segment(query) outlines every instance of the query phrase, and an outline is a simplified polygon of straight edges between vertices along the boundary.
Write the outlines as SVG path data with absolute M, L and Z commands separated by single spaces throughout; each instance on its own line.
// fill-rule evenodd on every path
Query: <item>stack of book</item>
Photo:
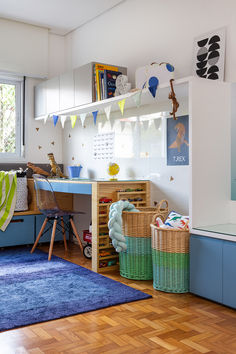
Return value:
M 96 101 L 105 99 L 110 98 L 115 96 L 116 84 L 116 80 L 117 76 L 122 74 L 118 69 L 118 67 L 114 66 L 95 63 L 94 66 L 94 78 L 95 88 L 94 86 Z

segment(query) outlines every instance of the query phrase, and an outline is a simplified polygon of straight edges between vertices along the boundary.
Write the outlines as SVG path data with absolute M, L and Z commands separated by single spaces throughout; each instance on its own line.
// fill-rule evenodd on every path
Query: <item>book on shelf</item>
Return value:
M 94 66 L 94 74 L 95 90 L 95 94 L 96 100 L 100 100 L 106 98 L 105 96 L 104 98 L 104 70 L 111 70 L 115 72 L 118 72 L 118 67 L 110 65 L 95 63 Z
M 116 80 L 117 76 L 121 75 L 122 73 L 118 71 L 108 70 L 105 69 L 104 72 L 104 94 L 105 98 L 110 98 L 115 96 L 116 84 Z

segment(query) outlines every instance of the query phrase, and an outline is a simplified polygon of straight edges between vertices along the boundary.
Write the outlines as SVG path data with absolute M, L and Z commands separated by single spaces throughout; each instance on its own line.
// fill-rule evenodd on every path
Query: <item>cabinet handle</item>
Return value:
M 24 219 L 14 219 L 16 220 L 11 220 L 11 223 L 15 223 L 24 222 Z

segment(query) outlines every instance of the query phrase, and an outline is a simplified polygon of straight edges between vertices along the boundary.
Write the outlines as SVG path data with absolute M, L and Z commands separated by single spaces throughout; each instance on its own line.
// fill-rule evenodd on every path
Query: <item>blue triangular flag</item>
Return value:
M 94 124 L 96 125 L 96 123 L 98 111 L 93 111 L 95 112 L 92 112 L 94 120 Z
M 58 121 L 59 117 L 58 115 L 53 115 L 53 117 L 54 127 L 55 127 Z

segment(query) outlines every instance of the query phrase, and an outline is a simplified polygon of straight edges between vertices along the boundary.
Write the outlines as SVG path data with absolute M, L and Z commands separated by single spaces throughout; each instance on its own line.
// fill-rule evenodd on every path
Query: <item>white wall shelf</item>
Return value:
M 95 111 L 101 111 L 106 107 L 112 105 L 112 111 L 119 111 L 118 102 L 126 98 L 125 109 L 134 108 L 137 106 L 132 98 L 132 96 L 136 95 L 138 91 L 134 92 L 130 92 L 126 94 L 99 101 L 94 102 L 69 108 L 62 110 L 55 111 L 50 113 L 50 115 L 77 115 L 83 113 L 87 113 Z M 141 106 L 145 105 L 158 104 L 161 102 L 169 101 L 169 106 L 171 111 L 171 100 L 168 100 L 168 96 L 170 91 L 170 87 L 169 83 L 165 83 L 167 84 L 160 85 L 157 90 L 156 96 L 154 99 L 148 89 L 143 89 L 142 92 L 141 102 Z M 176 92 L 176 96 L 178 100 L 188 97 L 188 84 L 191 80 L 191 76 L 186 78 L 177 80 L 174 81 L 174 88 Z M 34 119 L 39 120 L 44 119 L 45 115 L 41 116 Z

